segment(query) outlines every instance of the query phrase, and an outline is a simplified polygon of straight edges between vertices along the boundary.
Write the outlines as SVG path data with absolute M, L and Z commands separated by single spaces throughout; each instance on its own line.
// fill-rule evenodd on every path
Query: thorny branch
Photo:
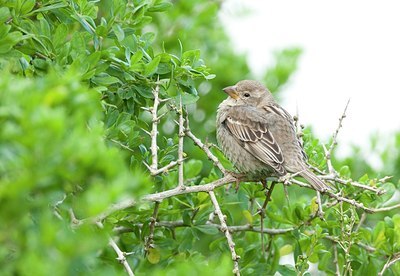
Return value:
M 378 274 L 378 276 L 382 276 L 385 271 L 392 265 L 398 261 L 400 261 L 400 252 L 397 253 L 392 256 L 393 257 L 388 258 L 388 259 L 381 271 Z
M 262 233 L 270 235 L 278 235 L 285 234 L 292 231 L 297 228 L 292 227 L 288 228 L 265 228 L 261 229 L 261 227 L 256 227 L 252 225 L 248 224 L 246 225 L 241 225 L 227 226 L 230 233 L 245 232 L 249 232 Z M 182 220 L 175 221 L 159 221 L 155 223 L 155 227 L 175 228 L 184 227 L 192 227 L 192 225 L 186 223 Z M 114 233 L 124 233 L 133 232 L 132 228 L 128 227 L 118 227 L 114 228 Z M 211 222 L 207 222 L 206 225 L 211 226 L 217 228 L 221 231 L 222 227 L 220 224 L 213 223 Z M 143 224 L 141 223 L 137 223 L 132 225 L 142 228 Z M 213 211 L 210 215 L 214 215 Z
M 157 219 L 160 204 L 161 203 L 156 201 L 155 204 L 152 216 L 151 215 L 150 221 L 149 234 L 147 238 L 146 237 L 145 248 L 145 249 L 147 253 L 150 249 L 154 248 L 154 243 L 153 245 L 154 239 L 153 241 L 154 237 L 155 226 Z
M 152 123 L 151 132 L 146 131 L 151 137 L 150 151 L 151 155 L 151 165 L 144 163 L 152 176 L 166 173 L 171 169 L 178 165 L 178 175 L 177 184 L 175 188 L 152 194 L 148 194 L 138 199 L 129 199 L 116 204 L 97 216 L 80 220 L 76 219 L 72 211 L 70 213 L 72 223 L 78 226 L 83 223 L 95 223 L 100 225 L 103 220 L 115 212 L 129 208 L 140 202 L 147 201 L 156 202 L 150 224 L 150 232 L 146 244 L 146 248 L 153 247 L 154 227 L 190 227 L 182 221 L 157 221 L 158 210 L 162 201 L 169 198 L 184 194 L 204 192 L 208 193 L 220 222 L 219 226 L 210 220 L 206 224 L 218 228 L 225 235 L 234 263 L 234 273 L 240 276 L 239 263 L 240 257 L 236 254 L 235 245 L 231 233 L 247 231 L 276 235 L 287 233 L 297 228 L 277 229 L 264 228 L 263 220 L 265 209 L 270 199 L 275 183 L 282 183 L 286 185 L 296 185 L 312 189 L 310 185 L 295 178 L 296 174 L 279 178 L 270 178 L 273 184 L 267 192 L 265 201 L 259 212 L 261 216 L 261 226 L 244 225 L 228 226 L 214 192 L 219 187 L 238 181 L 253 181 L 244 176 L 228 172 L 223 166 L 219 160 L 210 150 L 209 146 L 196 137 L 190 129 L 188 117 L 184 118 L 184 110 L 181 99 L 176 109 L 178 117 L 178 149 L 177 160 L 171 162 L 163 167 L 159 168 L 157 139 L 158 133 L 158 125 L 162 116 L 157 116 L 159 105 L 163 100 L 159 98 L 159 86 L 157 85 L 153 91 L 154 101 L 153 106 L 147 109 L 152 114 Z M 194 186 L 184 186 L 183 168 L 184 154 L 183 143 L 185 138 L 191 139 L 206 155 L 223 174 L 221 178 L 208 183 Z M 328 148 L 324 146 L 325 158 L 328 172 L 319 176 L 323 180 L 337 183 L 346 186 L 350 185 L 379 195 L 384 194 L 384 190 L 349 180 L 341 179 L 331 162 L 331 155 L 337 143 L 337 138 L 347 111 L 348 102 L 339 120 L 339 124 L 332 137 L 332 142 Z M 317 194 L 318 211 L 317 216 L 323 219 L 323 206 L 340 204 L 344 202 L 364 211 L 368 213 L 384 212 L 400 208 L 400 204 L 377 208 L 367 207 L 354 199 L 350 199 L 343 195 L 341 191 L 336 193 L 328 191 L 323 194 L 335 201 L 323 204 L 321 194 Z M 126 253 L 122 252 L 112 238 L 110 238 L 110 245 L 118 255 L 118 259 L 124 266 L 129 275 L 134 275 L 126 260 Z M 336 273 L 339 274 L 337 246 L 338 242 L 337 237 L 329 236 L 323 237 L 334 242 Z M 382 269 L 381 274 L 400 258 L 399 254 L 395 254 L 390 258 Z M 131 231 L 133 230 L 125 227 L 116 227 L 113 231 L 117 234 Z M 374 252 L 376 248 L 360 243 L 354 243 L 369 252 Z M 297 134 L 301 137 L 301 129 L 296 119 Z M 387 177 L 377 180 L 382 183 L 390 179 Z M 315 168 L 320 174 L 322 172 Z
M 134 274 L 126 258 L 126 253 L 122 251 L 121 250 L 113 239 L 109 236 L 109 244 L 113 249 L 116 253 L 118 257 L 117 258 L 117 259 L 124 267 L 126 271 L 129 276 L 134 276 Z M 103 224 L 100 222 L 98 222 L 96 223 L 99 228 L 103 228 Z
M 178 187 L 181 189 L 185 189 L 184 182 L 183 158 L 183 145 L 185 133 L 184 132 L 184 122 L 183 113 L 182 98 L 180 95 L 179 112 L 179 122 L 178 137 L 179 135 L 178 144 Z
M 234 266 L 233 273 L 236 275 L 240 275 L 239 264 L 238 262 L 240 258 L 236 253 L 235 249 L 235 245 L 228 227 L 226 223 L 226 219 L 220 208 L 219 204 L 214 193 L 214 191 L 210 191 L 208 192 L 215 209 L 215 211 L 220 221 L 221 227 L 221 231 L 225 234 L 232 257 L 233 263 L 234 261 Z
M 160 101 L 159 100 L 159 85 L 157 84 L 155 88 L 152 90 L 154 98 L 154 102 L 153 107 L 149 108 L 152 115 L 152 121 L 151 140 L 151 144 L 150 148 L 151 152 L 152 160 L 151 166 L 150 166 L 153 171 L 157 170 L 158 166 L 158 150 L 157 141 L 158 129 L 159 119 L 157 114 Z

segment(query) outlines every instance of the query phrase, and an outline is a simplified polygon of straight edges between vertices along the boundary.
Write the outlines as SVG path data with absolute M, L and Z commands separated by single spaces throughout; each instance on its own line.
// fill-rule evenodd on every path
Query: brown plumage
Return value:
M 297 137 L 293 119 L 289 113 L 276 103 L 271 93 L 259 82 L 250 80 L 244 80 L 223 90 L 230 96 L 220 104 L 217 113 L 217 138 L 222 150 L 239 171 L 260 177 L 265 177 L 271 175 L 284 176 L 287 172 L 297 173 L 303 177 L 317 190 L 323 192 L 331 188 L 307 168 L 306 155 Z

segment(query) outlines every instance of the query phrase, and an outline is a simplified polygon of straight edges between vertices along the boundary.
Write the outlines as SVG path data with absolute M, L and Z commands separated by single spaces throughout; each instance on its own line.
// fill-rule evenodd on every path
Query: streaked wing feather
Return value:
M 230 132 L 239 140 L 244 143 L 245 148 L 251 153 L 259 160 L 275 169 L 278 173 L 283 174 L 286 172 L 282 165 L 284 160 L 283 155 L 279 146 L 265 124 L 261 124 L 260 122 L 247 122 L 251 124 L 244 123 L 244 121 L 235 120 L 229 116 L 225 123 Z

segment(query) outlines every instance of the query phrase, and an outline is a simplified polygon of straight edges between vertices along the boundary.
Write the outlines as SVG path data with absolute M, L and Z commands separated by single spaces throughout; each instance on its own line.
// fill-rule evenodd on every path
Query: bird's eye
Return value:
M 246 97 L 250 97 L 250 94 L 248 93 L 244 93 L 245 98 Z

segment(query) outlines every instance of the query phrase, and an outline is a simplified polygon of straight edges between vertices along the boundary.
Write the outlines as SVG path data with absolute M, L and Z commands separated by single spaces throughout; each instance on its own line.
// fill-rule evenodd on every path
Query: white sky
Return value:
M 317 135 L 326 142 L 335 129 L 347 101 L 351 97 L 350 105 L 339 138 L 341 152 L 346 152 L 349 144 L 368 145 L 370 135 L 376 132 L 387 135 L 400 130 L 399 108 L 400 104 L 400 1 L 392 0 L 381 1 L 363 0 L 341 0 L 332 1 L 310 0 L 301 1 L 291 0 L 269 1 L 253 0 L 229 0 L 224 3 L 220 16 L 237 51 L 247 54 L 250 67 L 257 74 L 261 73 L 273 60 L 273 51 L 296 45 L 304 50 L 297 71 L 284 91 L 282 104 L 291 114 L 295 114 L 297 105 L 301 122 L 306 125 L 312 125 Z

